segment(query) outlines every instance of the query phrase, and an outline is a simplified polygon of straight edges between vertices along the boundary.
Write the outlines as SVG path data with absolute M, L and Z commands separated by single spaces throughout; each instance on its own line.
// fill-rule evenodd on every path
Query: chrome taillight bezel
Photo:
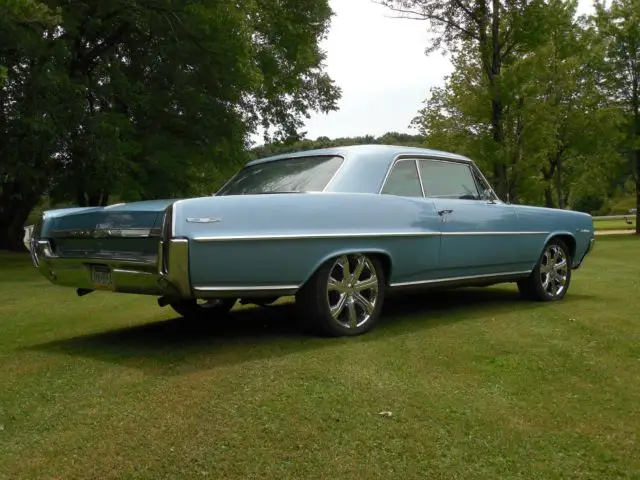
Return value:
M 165 275 L 168 273 L 169 257 L 169 251 L 170 241 L 172 237 L 173 221 L 173 204 L 165 209 L 162 225 L 161 240 L 161 262 L 160 267 L 161 273 Z

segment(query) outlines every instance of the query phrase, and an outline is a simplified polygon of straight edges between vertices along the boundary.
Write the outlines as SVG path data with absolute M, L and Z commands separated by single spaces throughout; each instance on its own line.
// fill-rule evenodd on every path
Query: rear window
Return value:
M 227 195 L 243 195 L 277 193 L 291 193 L 315 191 L 322 191 L 333 177 L 343 162 L 343 158 L 336 156 L 311 156 L 277 160 L 251 166 L 244 168 L 226 185 L 216 194 L 220 196 Z

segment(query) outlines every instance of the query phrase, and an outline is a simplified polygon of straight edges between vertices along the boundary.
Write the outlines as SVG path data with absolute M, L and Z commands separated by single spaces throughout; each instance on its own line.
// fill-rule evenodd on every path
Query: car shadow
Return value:
M 514 288 L 484 289 L 480 288 L 410 294 L 397 294 L 387 299 L 381 320 L 373 331 L 355 338 L 320 338 L 306 333 L 298 319 L 295 306 L 291 303 L 262 308 L 244 308 L 233 310 L 225 320 L 198 321 L 188 320 L 180 317 L 64 339 L 27 347 L 27 349 L 88 358 L 138 369 L 153 375 L 176 375 L 267 358 L 279 357 L 303 351 L 319 349 L 347 342 L 363 342 L 384 341 L 391 337 L 466 320 L 477 320 L 487 316 L 488 310 L 493 315 L 509 313 L 518 304 L 518 310 L 544 308 L 544 304 L 522 301 Z M 572 293 L 572 300 L 582 296 Z

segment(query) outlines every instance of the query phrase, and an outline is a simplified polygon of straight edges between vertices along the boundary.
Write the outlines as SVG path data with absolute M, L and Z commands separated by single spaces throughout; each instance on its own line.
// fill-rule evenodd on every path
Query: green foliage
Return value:
M 411 7 L 416 15 L 429 19 L 437 37 L 432 45 L 445 45 L 453 54 L 454 70 L 443 86 L 432 89 L 424 107 L 412 122 L 434 147 L 457 151 L 477 160 L 494 184 L 506 183 L 501 194 L 515 201 L 553 206 L 581 208 L 593 197 L 605 199 L 612 194 L 617 182 L 624 181 L 628 164 L 620 151 L 625 129 L 624 109 L 611 100 L 610 92 L 603 88 L 603 75 L 606 71 L 606 46 L 597 32 L 576 16 L 575 3 L 556 0 L 516 4 L 504 8 L 501 18 L 492 17 L 500 24 L 500 40 L 512 48 L 497 47 L 476 28 L 477 35 L 452 35 L 455 30 L 452 25 L 463 26 L 468 30 L 478 23 L 470 2 L 456 1 L 439 3 L 428 0 L 385 3 L 393 7 L 402 2 L 403 9 Z M 488 68 L 487 49 L 493 45 L 500 56 L 499 73 Z M 482 11 L 489 6 L 483 1 L 474 3 Z
M 426 20 L 433 35 L 427 53 L 442 47 L 452 53 L 458 75 L 445 88 L 451 92 L 435 91 L 427 112 L 422 111 L 423 123 L 440 127 L 436 131 L 456 131 L 445 135 L 450 139 L 438 138 L 438 142 L 449 144 L 455 135 L 462 136 L 470 130 L 475 139 L 463 139 L 465 146 L 478 152 L 490 173 L 499 196 L 517 197 L 519 179 L 517 173 L 522 170 L 521 159 L 524 138 L 521 108 L 526 107 L 523 92 L 518 89 L 519 82 L 514 83 L 514 67 L 520 61 L 527 61 L 533 51 L 549 41 L 549 33 L 566 27 L 566 20 L 575 10 L 576 2 L 556 0 L 515 2 L 496 0 L 380 0 L 382 4 L 406 17 Z M 461 116 L 466 116 L 461 130 L 451 124 Z
M 603 2 L 596 2 L 596 14 L 592 20 L 592 27 L 602 40 L 603 48 L 602 79 L 604 88 L 612 102 L 620 108 L 624 114 L 626 139 L 623 144 L 623 151 L 628 154 L 631 161 L 631 170 L 635 175 L 636 206 L 637 210 L 636 232 L 640 234 L 640 0 L 613 0 L 608 6 Z
M 393 132 L 389 132 L 379 137 L 370 136 L 356 137 L 345 137 L 333 139 L 326 137 L 320 137 L 315 140 L 305 139 L 295 139 L 291 141 L 277 142 L 270 143 L 252 148 L 249 152 L 250 159 L 262 158 L 275 155 L 293 152 L 352 145 L 378 144 L 395 145 L 422 147 L 426 147 L 426 138 L 421 135 L 414 135 L 403 133 Z
M 52 27 L 59 19 L 55 12 L 42 2 L 35 0 L 0 0 L 0 87 L 8 74 L 8 67 L 12 65 L 8 58 L 29 52 L 32 47 L 40 42 L 40 36 L 46 28 Z
M 630 210 L 637 208 L 635 195 L 627 195 L 625 196 L 612 198 L 610 201 L 610 207 L 607 213 L 613 215 L 622 215 L 629 214 Z
M 0 148 L 0 246 L 8 236 L 15 238 L 31 208 L 45 192 L 56 202 L 61 201 L 84 205 L 104 205 L 112 195 L 127 200 L 211 193 L 224 175 L 245 160 L 248 137 L 262 127 L 273 135 L 265 138 L 279 140 L 295 135 L 309 111 L 334 111 L 340 91 L 324 71 L 324 53 L 318 43 L 325 37 L 332 13 L 327 0 L 304 2 L 273 0 L 198 0 L 188 3 L 173 1 L 159 3 L 146 0 L 82 1 L 50 0 L 40 3 L 29 0 L 1 0 L 0 11 L 0 64 L 6 77 L 0 95 L 2 106 L 0 121 L 4 141 Z
M 573 206 L 574 210 L 583 212 L 591 214 L 595 214 L 597 212 L 603 207 L 605 203 L 605 199 L 600 195 L 590 194 L 580 197 L 574 201 Z

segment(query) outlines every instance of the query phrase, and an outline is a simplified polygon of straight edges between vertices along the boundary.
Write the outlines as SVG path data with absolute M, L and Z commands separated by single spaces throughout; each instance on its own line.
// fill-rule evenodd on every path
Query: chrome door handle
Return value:
M 454 212 L 453 211 L 452 209 L 443 209 L 445 210 L 440 210 L 436 213 L 438 213 L 438 215 L 442 216 L 446 214 L 450 214 Z

